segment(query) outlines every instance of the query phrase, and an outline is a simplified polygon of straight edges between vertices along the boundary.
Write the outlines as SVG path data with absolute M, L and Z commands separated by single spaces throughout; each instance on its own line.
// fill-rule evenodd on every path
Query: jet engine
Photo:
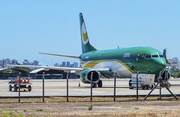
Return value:
M 91 69 L 90 68 L 85 70 L 80 74 L 82 75 L 80 75 L 82 82 L 87 83 L 91 83 L 91 74 L 93 71 L 92 82 L 92 83 L 96 83 L 99 82 L 100 78 L 100 74 L 97 70 Z
M 164 80 L 168 80 L 166 81 L 170 80 L 171 76 L 171 73 L 167 70 L 166 69 L 162 75 L 162 79 Z

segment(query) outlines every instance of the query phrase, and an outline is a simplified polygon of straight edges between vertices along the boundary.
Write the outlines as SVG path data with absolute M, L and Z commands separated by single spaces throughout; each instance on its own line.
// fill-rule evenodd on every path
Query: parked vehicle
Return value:
M 31 79 L 30 77 L 22 77 L 19 79 L 18 75 L 17 78 L 13 77 L 9 78 L 11 80 L 8 82 L 9 86 L 9 91 L 12 91 L 13 87 L 15 92 L 16 91 L 19 89 L 19 83 L 20 85 L 20 89 L 24 89 L 24 91 L 29 91 L 29 93 L 32 89 L 31 84 L 32 86 Z
M 154 87 L 155 83 L 154 84 L 155 74 L 138 74 L 138 87 L 141 87 L 143 89 L 147 89 L 151 88 L 152 89 Z M 129 82 L 129 88 L 132 89 L 135 87 L 137 87 L 137 74 L 132 74 L 132 77 L 130 81 Z

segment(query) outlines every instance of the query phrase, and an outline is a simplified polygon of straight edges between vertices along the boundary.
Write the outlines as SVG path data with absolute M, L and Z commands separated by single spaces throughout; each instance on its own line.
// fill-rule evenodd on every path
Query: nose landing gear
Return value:
M 159 84 L 160 88 L 159 89 L 159 98 L 161 101 L 161 86 L 163 88 L 164 87 L 170 92 L 173 97 L 174 95 L 174 99 L 175 97 L 178 101 L 178 99 L 169 89 L 170 83 L 166 80 L 168 79 L 164 80 L 163 80 L 161 76 L 161 72 L 160 71 L 160 76 L 158 78 L 158 82 L 152 89 L 149 93 L 144 99 L 145 101 L 147 98 Z

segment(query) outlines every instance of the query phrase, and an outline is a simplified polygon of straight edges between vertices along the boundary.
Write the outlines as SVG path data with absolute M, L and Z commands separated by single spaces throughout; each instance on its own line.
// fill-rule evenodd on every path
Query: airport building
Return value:
M 45 72 L 46 76 L 45 78 L 48 79 L 64 79 L 62 78 L 66 79 L 67 77 L 67 73 L 62 70 L 50 70 L 46 71 L 42 70 L 38 70 L 37 68 L 30 68 L 30 69 L 35 72 L 30 73 L 19 68 L 18 70 L 18 68 L 8 67 L 9 68 L 12 70 L 12 73 L 7 73 L 1 72 L 0 75 L 0 79 L 7 79 L 9 77 L 17 77 L 20 71 L 22 76 L 26 76 L 26 77 L 30 75 L 34 79 L 41 79 L 42 77 L 43 72 Z M 6 68 L 7 63 L 8 64 L 15 65 L 19 62 L 15 59 L 11 60 L 8 58 L 0 60 L 0 68 Z M 68 60 L 68 62 L 62 62 L 62 64 L 56 63 L 53 65 L 56 67 L 76 67 L 77 69 L 78 65 L 78 62 L 75 62 L 71 64 Z M 29 65 L 40 66 L 42 65 L 38 62 L 40 61 L 35 60 L 32 62 L 31 62 L 26 59 L 25 58 L 22 64 L 25 65 Z M 74 79 L 78 77 L 76 74 L 72 73 L 70 75 L 71 77 L 70 78 Z
M 176 69 L 180 70 L 180 62 L 179 62 L 177 57 L 172 58 L 174 59 L 169 59 L 170 62 L 170 66 L 172 70 L 175 69 Z M 167 64 L 167 69 L 169 67 Z

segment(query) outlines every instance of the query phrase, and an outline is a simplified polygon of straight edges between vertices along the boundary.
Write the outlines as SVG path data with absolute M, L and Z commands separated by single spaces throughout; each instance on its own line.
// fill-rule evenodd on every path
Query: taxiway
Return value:
M 67 85 L 66 79 L 60 79 L 56 80 L 50 79 L 52 80 L 46 79 L 45 80 L 45 87 L 44 92 L 45 90 L 45 96 L 66 96 L 67 94 L 67 90 L 66 83 Z M 82 83 L 79 79 L 69 79 L 69 88 L 68 93 L 69 91 L 69 96 L 90 96 L 90 90 L 91 92 L 90 84 L 86 84 Z M 101 88 L 93 88 L 93 96 L 113 96 L 114 94 L 114 80 L 111 79 L 111 80 L 104 79 L 103 82 L 103 87 Z M 136 95 L 136 88 L 132 89 L 129 89 L 128 85 L 129 79 L 117 79 L 116 86 L 116 94 L 117 96 L 132 95 Z M 30 92 L 25 91 L 21 89 L 21 96 L 42 96 L 42 80 L 32 80 L 32 91 Z M 0 97 L 14 97 L 18 96 L 18 90 L 16 93 L 13 88 L 12 91 L 9 91 L 9 87 L 8 80 L 0 80 Z M 175 94 L 180 94 L 180 79 L 173 79 L 171 80 L 170 81 L 171 85 L 170 90 Z M 150 92 L 150 88 L 149 90 L 144 90 L 141 88 L 139 88 L 139 95 L 146 95 Z M 152 93 L 152 95 L 158 95 L 159 93 L 159 87 L 157 87 Z M 162 94 L 171 94 L 164 88 L 162 88 Z M 79 88 L 79 84 L 80 82 L 80 86 Z

